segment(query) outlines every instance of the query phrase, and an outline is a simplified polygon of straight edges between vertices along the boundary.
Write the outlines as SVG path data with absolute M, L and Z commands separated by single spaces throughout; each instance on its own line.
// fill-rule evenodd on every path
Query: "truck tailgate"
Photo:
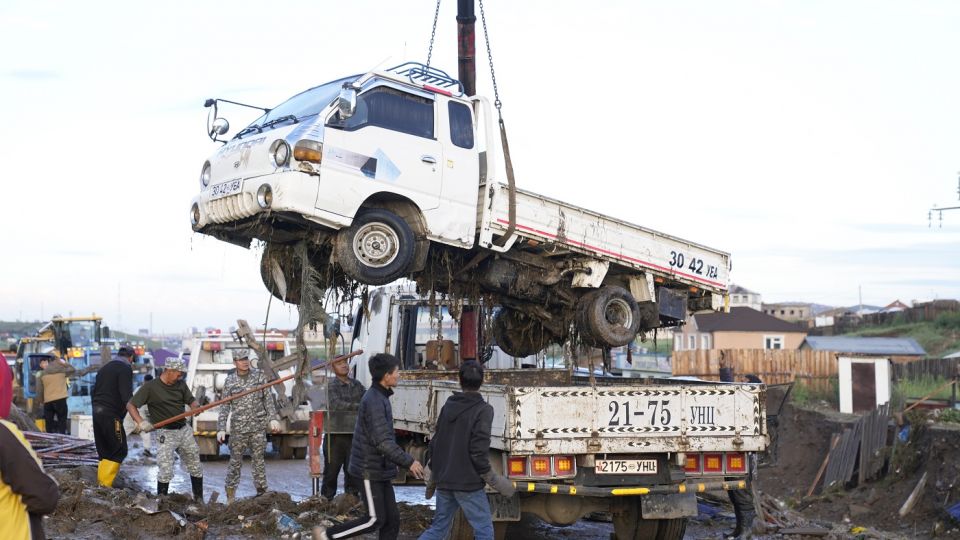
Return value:
M 520 237 L 533 239 L 539 242 L 563 244 L 567 249 L 608 260 L 612 263 L 640 269 L 715 292 L 725 292 L 729 281 L 729 254 L 724 252 L 613 218 L 531 192 L 516 189 L 516 234 Z M 481 187 L 481 199 L 485 202 L 480 213 L 481 243 L 492 235 L 503 235 L 509 226 L 509 190 L 505 184 L 494 183 Z

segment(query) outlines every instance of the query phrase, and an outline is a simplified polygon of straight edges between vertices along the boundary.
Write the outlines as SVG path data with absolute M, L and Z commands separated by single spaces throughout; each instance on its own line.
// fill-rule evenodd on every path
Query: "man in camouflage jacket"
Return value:
M 337 490 L 337 481 L 341 467 L 344 472 L 344 487 L 346 492 L 360 498 L 361 480 L 349 473 L 349 461 L 357 412 L 365 390 L 364 386 L 354 378 L 349 377 L 349 365 L 346 357 L 331 363 L 335 376 L 327 382 L 327 420 L 325 424 L 325 435 L 323 445 L 325 464 L 321 489 L 321 495 L 329 499 L 333 498 Z
M 244 449 L 250 449 L 254 482 L 258 495 L 267 491 L 264 457 L 266 438 L 265 432 L 268 425 L 272 433 L 278 433 L 281 427 L 277 413 L 272 391 L 268 388 L 220 405 L 219 411 L 217 440 L 221 443 L 226 439 L 228 420 L 230 420 L 230 434 L 229 443 L 230 459 L 225 485 L 228 504 L 233 502 L 239 481 Z M 250 359 L 251 353 L 246 349 L 234 350 L 234 363 L 236 370 L 229 374 L 224 384 L 221 400 L 267 383 L 266 378 L 261 370 L 251 368 Z

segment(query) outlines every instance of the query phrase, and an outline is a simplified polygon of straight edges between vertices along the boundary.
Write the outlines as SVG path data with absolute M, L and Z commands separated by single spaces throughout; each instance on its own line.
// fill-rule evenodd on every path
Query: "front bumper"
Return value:
M 693 493 L 716 492 L 745 489 L 747 488 L 746 480 L 736 480 L 732 481 L 718 481 L 694 483 L 689 481 L 678 484 L 670 484 L 646 486 L 624 486 L 598 487 L 516 481 L 512 482 L 518 493 L 534 493 L 591 497 L 614 497 Z

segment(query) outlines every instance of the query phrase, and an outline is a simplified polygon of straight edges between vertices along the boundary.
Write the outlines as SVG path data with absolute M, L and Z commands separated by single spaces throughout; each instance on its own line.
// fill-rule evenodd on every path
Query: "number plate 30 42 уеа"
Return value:
M 657 460 L 653 459 L 631 459 L 609 460 L 601 460 L 599 459 L 595 461 L 595 474 L 629 474 L 650 475 L 657 474 L 658 470 L 657 465 Z
M 210 199 L 212 200 L 217 199 L 238 193 L 241 191 L 243 184 L 243 179 L 235 179 L 211 186 L 210 191 Z

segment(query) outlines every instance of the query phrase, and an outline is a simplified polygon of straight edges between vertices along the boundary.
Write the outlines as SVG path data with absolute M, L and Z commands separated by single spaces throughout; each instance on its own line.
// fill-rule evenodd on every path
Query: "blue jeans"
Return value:
M 455 491 L 438 489 L 436 492 L 437 500 L 435 516 L 431 525 L 419 538 L 419 540 L 444 540 L 451 526 L 458 508 L 462 509 L 466 518 L 473 528 L 475 540 L 492 540 L 494 532 L 491 512 L 488 499 L 483 489 L 475 491 Z

